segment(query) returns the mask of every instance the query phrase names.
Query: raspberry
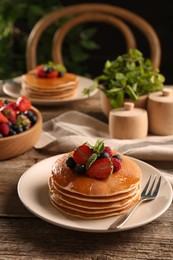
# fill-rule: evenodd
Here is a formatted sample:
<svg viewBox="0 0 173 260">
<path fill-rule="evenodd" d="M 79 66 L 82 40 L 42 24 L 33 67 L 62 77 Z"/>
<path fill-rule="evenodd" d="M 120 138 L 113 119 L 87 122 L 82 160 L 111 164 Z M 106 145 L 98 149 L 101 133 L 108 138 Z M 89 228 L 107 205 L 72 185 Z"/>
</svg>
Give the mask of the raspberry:
<svg viewBox="0 0 173 260">
<path fill-rule="evenodd" d="M 113 172 L 116 172 L 120 170 L 121 168 L 121 164 L 120 160 L 114 157 L 112 157 L 113 168 Z"/>
<path fill-rule="evenodd" d="M 110 147 L 109 146 L 105 146 L 104 151 L 103 152 L 107 153 L 111 158 L 112 156 L 112 151 Z"/>
</svg>

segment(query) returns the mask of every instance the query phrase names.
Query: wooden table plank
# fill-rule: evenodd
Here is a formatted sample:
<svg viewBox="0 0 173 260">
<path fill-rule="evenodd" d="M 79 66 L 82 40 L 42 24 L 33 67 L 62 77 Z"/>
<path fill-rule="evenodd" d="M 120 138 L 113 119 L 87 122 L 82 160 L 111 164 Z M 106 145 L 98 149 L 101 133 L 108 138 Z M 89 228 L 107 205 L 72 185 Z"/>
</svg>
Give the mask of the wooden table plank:
<svg viewBox="0 0 173 260">
<path fill-rule="evenodd" d="M 163 216 L 149 224 L 133 230 L 115 233 L 95 234 L 74 231 L 56 227 L 41 220 L 32 218 L 28 219 L 20 218 L 14 219 L 12 218 L 0 219 L 1 238 L 0 247 L 1 248 L 0 255 L 0 260 L 2 255 L 6 255 L 12 257 L 23 257 L 27 256 L 34 257 L 34 259 L 45 259 L 49 256 L 47 259 L 131 259 L 154 259 L 161 260 L 168 259 L 172 260 L 173 254 L 173 233 L 168 224 L 168 216 L 171 221 L 169 224 L 173 224 L 172 220 L 173 218 L 172 214 L 173 208 L 172 206 Z"/>
</svg>

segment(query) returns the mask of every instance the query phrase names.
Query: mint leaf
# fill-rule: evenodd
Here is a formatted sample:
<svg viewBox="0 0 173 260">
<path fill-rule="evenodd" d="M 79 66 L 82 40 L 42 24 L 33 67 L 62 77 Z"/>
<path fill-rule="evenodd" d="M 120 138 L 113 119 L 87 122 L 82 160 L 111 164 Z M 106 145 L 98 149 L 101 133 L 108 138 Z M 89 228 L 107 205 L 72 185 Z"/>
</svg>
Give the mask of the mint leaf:
<svg viewBox="0 0 173 260">
<path fill-rule="evenodd" d="M 98 156 L 97 153 L 93 153 L 89 158 L 85 166 L 86 170 L 95 162 Z"/>
<path fill-rule="evenodd" d="M 95 145 L 92 147 L 94 152 L 95 153 L 99 154 L 104 151 L 104 145 L 103 141 L 99 140 L 97 140 Z"/>
</svg>

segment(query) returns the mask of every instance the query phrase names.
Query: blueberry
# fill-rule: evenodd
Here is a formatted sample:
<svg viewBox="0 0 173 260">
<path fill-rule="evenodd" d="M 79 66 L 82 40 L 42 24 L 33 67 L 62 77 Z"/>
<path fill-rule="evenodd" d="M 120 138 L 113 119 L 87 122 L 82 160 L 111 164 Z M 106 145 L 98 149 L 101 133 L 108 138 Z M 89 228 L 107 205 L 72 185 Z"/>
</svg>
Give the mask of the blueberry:
<svg viewBox="0 0 173 260">
<path fill-rule="evenodd" d="M 98 158 L 109 158 L 109 154 L 106 152 L 101 152 Z"/>
<path fill-rule="evenodd" d="M 7 123 L 10 128 L 13 126 L 11 125 L 13 125 L 11 121 L 7 121 L 9 122 Z"/>
<path fill-rule="evenodd" d="M 17 131 L 15 131 L 12 129 L 10 129 L 9 134 L 10 136 L 18 134 L 15 132 Z"/>
<path fill-rule="evenodd" d="M 117 158 L 120 162 L 122 162 L 122 158 L 119 154 L 115 154 L 114 156 L 113 154 L 113 158 Z"/>
<path fill-rule="evenodd" d="M 35 124 L 37 121 L 37 116 L 33 115 L 33 116 L 29 118 L 32 124 Z"/>
<path fill-rule="evenodd" d="M 75 168 L 76 164 L 76 162 L 75 162 L 73 157 L 69 157 L 66 161 L 67 166 L 70 168 Z"/>
<path fill-rule="evenodd" d="M 23 113 L 29 118 L 33 116 L 35 114 L 30 110 L 28 110 Z"/>
<path fill-rule="evenodd" d="M 63 77 L 64 75 L 64 73 L 63 72 L 59 72 L 58 75 L 58 77 Z"/>
<path fill-rule="evenodd" d="M 15 131 L 16 131 L 17 134 L 23 132 L 23 128 L 16 125 L 13 125 L 12 129 Z"/>
<path fill-rule="evenodd" d="M 27 129 L 31 128 L 27 125 L 25 125 L 22 127 L 23 131 L 29 130 Z"/>
<path fill-rule="evenodd" d="M 3 101 L 6 106 L 10 101 L 6 99 Z"/>
<path fill-rule="evenodd" d="M 78 174 L 83 174 L 85 171 L 85 165 L 77 164 L 76 164 L 75 168 L 75 172 Z"/>
</svg>

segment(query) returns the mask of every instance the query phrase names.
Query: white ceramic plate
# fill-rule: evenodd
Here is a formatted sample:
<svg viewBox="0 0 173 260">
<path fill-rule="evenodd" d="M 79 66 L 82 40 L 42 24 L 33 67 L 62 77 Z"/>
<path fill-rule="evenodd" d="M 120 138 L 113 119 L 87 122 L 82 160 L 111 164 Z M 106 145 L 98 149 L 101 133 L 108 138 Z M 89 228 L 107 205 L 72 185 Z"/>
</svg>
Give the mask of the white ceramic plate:
<svg viewBox="0 0 173 260">
<path fill-rule="evenodd" d="M 18 183 L 18 194 L 20 199 L 27 209 L 40 218 L 55 225 L 70 229 L 81 231 L 92 232 L 116 232 L 108 229 L 109 225 L 118 217 L 113 217 L 96 220 L 86 220 L 68 216 L 62 213 L 52 205 L 49 199 L 48 190 L 48 179 L 51 173 L 51 168 L 58 156 L 54 156 L 47 159 L 43 160 L 38 163 L 34 165 L 23 174 L 20 179 Z M 170 184 L 163 175 L 160 191 L 157 198 L 153 201 L 146 203 L 141 204 L 136 210 L 132 216 L 123 226 L 119 231 L 126 230 L 138 227 L 146 224 L 154 220 L 163 214 L 167 210 L 170 205 L 172 201 L 172 188 Z M 153 167 L 139 160 L 134 159 L 141 169 L 143 174 L 142 181 L 142 187 L 143 187 L 150 174 L 158 176 L 161 175 L 159 171 Z"/>
<path fill-rule="evenodd" d="M 69 98 L 57 100 L 49 100 L 45 99 L 39 100 L 41 99 L 30 98 L 32 104 L 37 105 L 48 105 L 46 106 L 56 105 L 68 102 L 81 100 L 86 99 L 89 97 L 83 94 L 84 87 L 85 88 L 91 87 L 90 86 L 94 83 L 92 79 L 87 78 L 80 76 L 78 76 L 79 82 L 79 86 L 76 90 L 76 91 L 75 95 Z M 5 94 L 13 98 L 16 98 L 20 96 L 21 86 L 21 78 L 19 77 L 12 80 L 6 81 L 3 85 L 3 90 Z M 97 89 L 92 92 L 91 92 L 90 96 L 96 95 Z"/>
</svg>

